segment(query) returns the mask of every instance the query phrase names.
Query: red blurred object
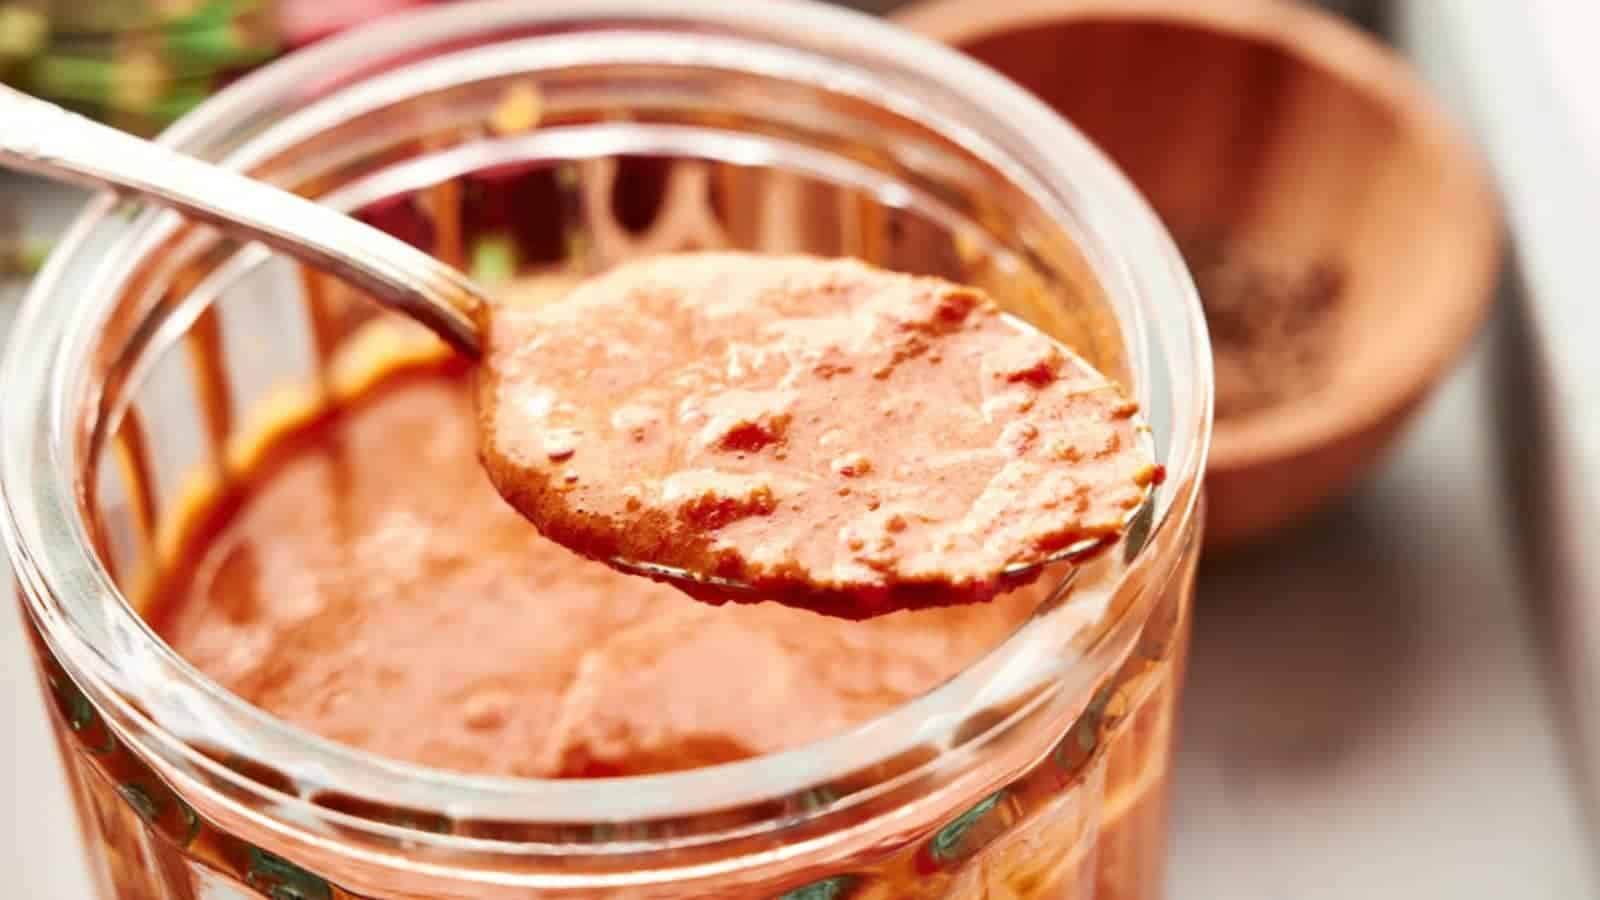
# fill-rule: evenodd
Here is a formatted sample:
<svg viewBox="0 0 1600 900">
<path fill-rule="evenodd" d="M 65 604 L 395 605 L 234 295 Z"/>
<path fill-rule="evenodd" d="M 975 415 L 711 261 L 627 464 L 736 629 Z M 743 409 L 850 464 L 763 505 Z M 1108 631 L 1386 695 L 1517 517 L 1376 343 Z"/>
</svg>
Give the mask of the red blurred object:
<svg viewBox="0 0 1600 900">
<path fill-rule="evenodd" d="M 291 46 L 298 47 L 387 14 L 421 6 L 438 5 L 442 0 L 279 0 L 277 16 L 282 35 Z"/>
</svg>

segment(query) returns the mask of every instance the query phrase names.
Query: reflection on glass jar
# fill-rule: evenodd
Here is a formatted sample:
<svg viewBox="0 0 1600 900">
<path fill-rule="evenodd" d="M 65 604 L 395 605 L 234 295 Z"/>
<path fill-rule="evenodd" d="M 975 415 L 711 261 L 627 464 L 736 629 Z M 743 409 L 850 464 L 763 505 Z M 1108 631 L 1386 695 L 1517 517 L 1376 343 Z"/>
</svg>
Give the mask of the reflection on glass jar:
<svg viewBox="0 0 1600 900">
<path fill-rule="evenodd" d="M 204 500 L 236 488 L 269 435 L 359 399 L 385 369 L 438 365 L 436 345 L 328 280 L 160 215 L 126 218 L 101 201 L 81 221 L 30 297 L 4 376 L 22 399 L 4 412 L 1 458 L 11 548 L 58 737 L 105 897 L 333 897 L 1142 898 L 1160 896 L 1172 741 L 1194 571 L 1199 481 L 1209 427 L 1209 369 L 1197 304 L 1170 243 L 1132 190 L 1076 133 L 1012 87 L 948 51 L 835 9 L 775 2 L 737 11 L 692 0 L 631 15 L 625 3 L 585 0 L 543 9 L 507 0 L 401 18 L 280 62 L 180 123 L 169 139 L 191 153 L 232 163 L 351 211 L 508 289 L 555 296 L 572 278 L 642 253 L 710 247 L 840 254 L 977 284 L 1132 387 L 1148 412 L 1168 478 L 1151 513 L 1119 547 L 1085 566 L 1010 639 L 939 688 L 837 736 L 784 753 L 671 774 L 563 781 L 472 777 L 386 761 L 274 720 L 200 676 L 144 627 L 134 607 L 173 561 Z"/>
</svg>

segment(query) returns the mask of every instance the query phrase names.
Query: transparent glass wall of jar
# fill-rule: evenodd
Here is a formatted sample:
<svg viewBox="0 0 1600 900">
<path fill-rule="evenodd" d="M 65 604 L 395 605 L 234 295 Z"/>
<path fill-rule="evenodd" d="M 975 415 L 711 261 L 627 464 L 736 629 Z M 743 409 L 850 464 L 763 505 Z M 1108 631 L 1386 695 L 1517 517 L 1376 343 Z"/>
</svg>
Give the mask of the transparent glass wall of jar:
<svg viewBox="0 0 1600 900">
<path fill-rule="evenodd" d="M 1168 770 L 1193 577 L 1199 481 L 1209 429 L 1210 373 L 1197 301 L 1168 238 L 1128 185 L 1074 131 L 1012 86 L 948 51 L 871 20 L 814 5 L 584 1 L 541 10 L 516 1 L 452 6 L 356 33 L 270 68 L 202 107 L 166 139 L 359 213 L 455 262 L 469 263 L 486 239 L 514 238 L 524 273 L 570 276 L 640 253 L 717 246 L 854 255 L 891 267 L 977 283 L 1132 386 L 1149 412 L 1168 479 L 1153 515 L 1005 646 L 941 689 L 841 737 L 776 757 L 665 777 L 565 783 L 476 779 L 396 765 L 322 742 L 256 712 L 198 677 L 143 628 L 127 601 L 171 551 L 174 512 L 207 478 L 223 478 L 266 407 L 322 402 L 352 377 L 350 347 L 377 334 L 413 338 L 335 284 L 157 213 L 128 218 L 104 200 L 88 212 L 44 274 L 20 318 L 4 375 L 24 399 L 0 419 L 7 539 L 94 865 L 108 897 L 891 897 L 1146 898 L 1160 895 Z M 507 226 L 505 196 L 538 207 Z"/>
</svg>

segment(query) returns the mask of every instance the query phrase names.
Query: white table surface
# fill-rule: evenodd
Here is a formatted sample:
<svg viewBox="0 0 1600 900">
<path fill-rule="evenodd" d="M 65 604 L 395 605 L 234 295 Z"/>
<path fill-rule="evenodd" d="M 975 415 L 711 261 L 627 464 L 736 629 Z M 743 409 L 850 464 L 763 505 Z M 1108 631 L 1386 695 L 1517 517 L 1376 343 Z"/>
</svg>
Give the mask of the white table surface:
<svg viewBox="0 0 1600 900">
<path fill-rule="evenodd" d="M 1536 602 L 1552 610 L 1551 642 L 1558 652 L 1567 711 L 1582 772 L 1587 775 L 1590 816 L 1600 816 L 1600 665 L 1600 558 L 1593 550 L 1600 529 L 1600 364 L 1595 343 L 1600 334 L 1600 267 L 1596 265 L 1596 238 L 1600 233 L 1600 89 L 1600 5 L 1590 0 L 1533 0 L 1520 4 L 1455 0 L 1409 0 L 1397 22 L 1413 51 L 1439 78 L 1474 125 L 1504 184 L 1506 212 L 1516 234 L 1517 279 L 1527 288 L 1511 310 L 1518 341 L 1509 348 L 1511 378 L 1499 425 L 1510 461 L 1519 535 L 1527 556 Z"/>
<path fill-rule="evenodd" d="M 1540 604 L 1531 603 L 1518 558 L 1495 430 L 1501 419 L 1494 404 L 1509 344 L 1523 333 L 1500 320 L 1435 399 L 1379 476 L 1347 501 L 1306 527 L 1246 555 L 1209 565 L 1203 573 L 1178 766 L 1170 885 L 1171 900 L 1284 900 L 1288 898 L 1588 900 L 1600 893 L 1564 734 Z M 10 604 L 0 604 L 0 712 L 10 724 L 11 741 L 0 743 L 13 811 L 0 838 L 0 896 L 22 900 L 77 900 L 88 895 L 62 784 L 45 730 L 42 705 Z"/>
<path fill-rule="evenodd" d="M 1569 900 L 1599 897 L 1578 792 L 1574 788 L 1539 630 L 1517 574 L 1489 424 L 1495 331 L 1434 401 L 1396 456 L 1374 482 L 1309 526 L 1239 558 L 1207 566 L 1202 578 L 1179 758 L 1170 898 L 1174 900 L 1350 900 L 1498 898 Z"/>
<path fill-rule="evenodd" d="M 0 558 L 0 642 L 0 720 L 8 723 L 9 740 L 0 741 L 0 764 L 9 779 L 4 795 L 12 800 L 0 836 L 0 898 L 20 900 L 88 900 L 92 897 L 71 807 L 48 728 L 42 694 L 24 640 L 7 563 Z M 18 202 L 25 208 L 29 229 L 41 235 L 58 233 L 70 218 L 71 209 L 31 185 L 19 189 L 18 182 L 0 177 L 0 202 Z M 0 280 L 0 334 L 7 333 L 23 286 L 14 280 Z"/>
</svg>

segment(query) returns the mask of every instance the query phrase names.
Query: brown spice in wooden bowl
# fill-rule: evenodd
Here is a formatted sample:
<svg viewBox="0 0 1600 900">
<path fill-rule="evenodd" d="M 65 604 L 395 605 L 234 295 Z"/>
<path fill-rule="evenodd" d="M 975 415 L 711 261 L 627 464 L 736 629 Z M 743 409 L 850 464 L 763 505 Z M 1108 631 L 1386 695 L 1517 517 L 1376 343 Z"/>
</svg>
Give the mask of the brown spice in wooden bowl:
<svg viewBox="0 0 1600 900">
<path fill-rule="evenodd" d="M 1315 260 L 1308 264 L 1271 258 L 1250 246 L 1215 233 L 1201 233 L 1181 240 L 1180 247 L 1196 283 L 1209 328 L 1214 355 L 1217 418 L 1225 422 L 1307 396 L 1327 382 L 1344 281 L 1343 268 L 1328 260 Z"/>
</svg>

